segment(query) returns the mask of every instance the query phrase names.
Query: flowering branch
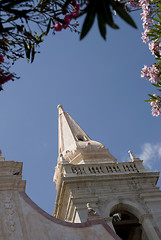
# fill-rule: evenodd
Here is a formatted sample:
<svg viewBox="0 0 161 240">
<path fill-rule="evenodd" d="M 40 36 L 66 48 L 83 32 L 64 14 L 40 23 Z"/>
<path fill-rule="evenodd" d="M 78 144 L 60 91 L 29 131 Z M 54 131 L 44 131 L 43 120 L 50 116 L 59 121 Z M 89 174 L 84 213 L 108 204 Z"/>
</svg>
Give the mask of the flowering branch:
<svg viewBox="0 0 161 240">
<path fill-rule="evenodd" d="M 135 1 L 130 0 L 130 6 L 136 9 L 142 9 L 141 18 L 144 31 L 142 34 L 142 39 L 144 43 L 148 43 L 149 49 L 154 56 L 156 61 L 156 63 L 155 63 L 149 67 L 148 68 L 145 64 L 144 66 L 141 73 L 141 78 L 147 78 L 145 79 L 150 81 L 153 86 L 159 88 L 157 89 L 160 93 L 161 91 L 161 5 L 160 1 L 156 0 L 133 0 Z M 157 116 L 161 115 L 161 95 L 153 94 L 154 95 L 148 94 L 150 98 L 145 102 L 150 102 L 150 104 L 152 108 L 152 114 L 153 116 Z"/>
<path fill-rule="evenodd" d="M 50 31 L 57 31 L 56 24 L 63 24 L 63 29 L 69 27 L 71 31 L 77 31 L 78 22 L 71 23 L 72 18 L 75 20 L 79 10 L 77 4 L 75 0 L 70 1 L 67 7 L 64 7 L 65 1 L 63 0 L 48 0 L 50 1 L 42 0 L 33 1 L 31 0 L 1 0 L 0 3 L 0 90 L 2 90 L 2 85 L 8 81 L 13 80 L 17 78 L 15 74 L 10 72 L 10 66 L 15 63 L 18 59 L 26 57 L 28 61 L 32 63 L 34 60 L 35 54 L 38 53 L 37 49 L 43 40 L 44 37 L 47 36 Z M 64 19 L 62 19 L 62 15 L 66 15 Z M 70 17 L 70 22 L 69 19 L 69 15 Z M 37 29 L 37 32 L 34 30 Z"/>
<path fill-rule="evenodd" d="M 84 38 L 90 30 L 97 16 L 98 24 L 101 36 L 106 40 L 106 26 L 108 25 L 115 29 L 119 28 L 114 22 L 113 18 L 115 14 L 114 11 L 125 21 L 132 26 L 136 28 L 136 25 L 124 7 L 124 2 L 119 0 L 47 0 L 0 0 L 0 54 L 6 58 L 10 65 L 15 63 L 18 59 L 26 57 L 28 61 L 32 63 L 34 60 L 35 54 L 38 53 L 37 49 L 43 40 L 44 37 L 51 31 L 54 33 L 62 30 L 68 28 L 72 31 L 77 32 L 78 23 L 75 19 L 80 16 L 85 15 L 85 19 L 81 30 L 80 39 Z M 0 90 L 2 90 L 2 84 L 12 79 L 16 78 L 15 74 L 10 74 L 8 70 L 4 71 L 4 65 L 0 72 Z M 3 60 L 0 65 L 4 64 Z"/>
<path fill-rule="evenodd" d="M 143 11 L 141 15 L 142 15 L 143 24 L 144 32 L 142 35 L 142 39 L 144 43 L 149 42 L 149 49 L 151 52 L 155 57 L 156 63 L 148 67 L 145 64 L 142 70 L 141 77 L 144 77 L 152 83 L 152 85 L 158 88 L 157 90 L 161 92 L 161 44 L 160 40 L 161 34 L 161 17 L 160 13 L 161 9 L 161 6 L 159 2 L 154 0 L 153 1 L 147 0 L 140 0 L 140 7 L 141 5 Z M 152 114 L 153 116 L 157 116 L 161 115 L 161 95 L 153 94 L 154 95 L 149 94 L 150 99 L 145 101 L 150 102 L 152 109 Z"/>
<path fill-rule="evenodd" d="M 17 77 L 18 78 L 14 73 L 10 73 L 9 69 L 10 69 L 9 65 L 8 67 L 6 63 L 4 63 L 4 56 L 0 54 L 0 91 L 3 90 L 2 85 L 10 80 L 14 81 Z"/>
</svg>

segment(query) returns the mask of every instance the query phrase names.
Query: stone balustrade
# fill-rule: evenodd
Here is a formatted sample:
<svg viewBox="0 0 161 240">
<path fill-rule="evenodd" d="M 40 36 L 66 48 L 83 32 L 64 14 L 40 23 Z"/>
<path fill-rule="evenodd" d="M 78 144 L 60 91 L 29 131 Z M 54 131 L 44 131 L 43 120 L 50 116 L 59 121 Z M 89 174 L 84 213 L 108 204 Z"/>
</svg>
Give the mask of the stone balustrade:
<svg viewBox="0 0 161 240">
<path fill-rule="evenodd" d="M 67 177 L 81 175 L 92 175 L 115 174 L 119 173 L 118 174 L 122 173 L 125 174 L 134 173 L 145 172 L 149 171 L 145 169 L 143 165 L 141 159 L 140 161 L 132 162 L 124 162 L 116 163 L 90 164 L 81 164 L 77 165 L 67 164 L 63 165 L 63 175 Z"/>
</svg>

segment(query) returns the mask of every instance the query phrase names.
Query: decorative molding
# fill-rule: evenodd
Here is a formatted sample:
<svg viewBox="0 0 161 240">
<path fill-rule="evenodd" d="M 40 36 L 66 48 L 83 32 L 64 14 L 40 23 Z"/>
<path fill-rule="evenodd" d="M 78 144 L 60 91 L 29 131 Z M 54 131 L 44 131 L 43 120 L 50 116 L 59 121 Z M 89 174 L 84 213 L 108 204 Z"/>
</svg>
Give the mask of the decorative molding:
<svg viewBox="0 0 161 240">
<path fill-rule="evenodd" d="M 143 222 L 146 218 L 153 218 L 152 214 L 147 213 L 149 214 L 145 214 L 140 217 L 139 222 L 141 225 Z"/>
<path fill-rule="evenodd" d="M 5 211 L 5 215 L 7 216 L 6 218 L 6 222 L 9 232 L 15 232 L 15 208 L 13 200 L 12 194 L 11 192 L 7 192 L 7 193 L 2 195 L 2 200 Z"/>
</svg>

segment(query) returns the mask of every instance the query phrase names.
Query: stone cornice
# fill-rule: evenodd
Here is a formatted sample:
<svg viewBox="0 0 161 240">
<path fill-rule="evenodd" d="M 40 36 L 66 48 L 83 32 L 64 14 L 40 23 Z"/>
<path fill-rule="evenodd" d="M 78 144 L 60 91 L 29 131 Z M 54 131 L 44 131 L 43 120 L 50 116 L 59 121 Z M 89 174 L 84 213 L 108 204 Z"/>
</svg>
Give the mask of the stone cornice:
<svg viewBox="0 0 161 240">
<path fill-rule="evenodd" d="M 22 167 L 23 163 L 22 162 L 8 161 L 0 161 L 0 190 L 12 190 L 25 191 L 26 180 L 22 180 Z"/>
<path fill-rule="evenodd" d="M 90 179 L 94 176 L 101 177 L 102 180 L 104 177 L 108 178 L 108 177 L 112 179 L 112 176 L 115 176 L 115 178 L 125 177 L 126 179 L 129 175 L 131 177 L 133 176 L 140 177 L 141 175 L 145 177 L 148 175 L 148 177 L 152 176 L 156 178 L 155 180 L 155 184 L 156 184 L 159 177 L 159 172 L 157 172 L 153 173 L 148 170 L 145 169 L 142 163 L 144 161 L 140 160 L 139 161 L 129 162 L 109 163 L 102 163 L 80 164 L 76 165 L 72 164 L 59 163 L 56 168 L 54 179 L 54 181 L 57 185 L 57 189 L 60 182 L 60 178 L 74 180 L 74 178 L 78 179 L 78 176 L 80 180 L 83 177 L 85 179 L 90 177 Z"/>
<path fill-rule="evenodd" d="M 117 174 L 112 173 L 106 174 L 99 174 L 83 175 L 83 174 L 78 177 L 79 176 L 72 174 L 74 175 L 67 175 L 62 178 L 62 181 L 65 183 L 69 182 L 69 183 L 73 182 L 74 183 L 79 182 L 92 181 L 96 181 L 96 177 L 97 177 L 97 181 L 116 181 L 131 180 L 135 178 L 135 181 L 147 182 L 147 180 L 153 184 L 156 185 L 157 182 L 159 177 L 159 173 L 157 172 L 151 172 L 147 173 L 133 173 L 125 174 L 121 173 Z"/>
<path fill-rule="evenodd" d="M 22 162 L 8 161 L 0 161 L 0 176 L 9 176 L 18 175 L 22 175 L 22 168 L 23 164 Z"/>
</svg>

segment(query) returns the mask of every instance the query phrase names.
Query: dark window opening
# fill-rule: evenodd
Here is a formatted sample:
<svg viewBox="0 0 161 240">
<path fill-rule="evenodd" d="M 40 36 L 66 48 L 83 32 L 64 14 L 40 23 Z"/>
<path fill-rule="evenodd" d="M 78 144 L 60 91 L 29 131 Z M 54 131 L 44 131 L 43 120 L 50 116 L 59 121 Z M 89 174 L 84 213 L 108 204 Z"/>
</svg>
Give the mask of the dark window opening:
<svg viewBox="0 0 161 240">
<path fill-rule="evenodd" d="M 79 141 L 84 141 L 83 137 L 79 137 L 78 140 Z"/>
<path fill-rule="evenodd" d="M 148 240 L 143 229 L 141 224 L 139 222 L 138 218 L 132 214 L 126 211 L 119 211 L 111 214 L 111 218 L 112 216 L 113 218 L 112 222 L 117 235 L 123 240 Z"/>
<path fill-rule="evenodd" d="M 86 136 L 78 135 L 76 137 L 77 141 L 87 141 L 87 140 Z"/>
</svg>

